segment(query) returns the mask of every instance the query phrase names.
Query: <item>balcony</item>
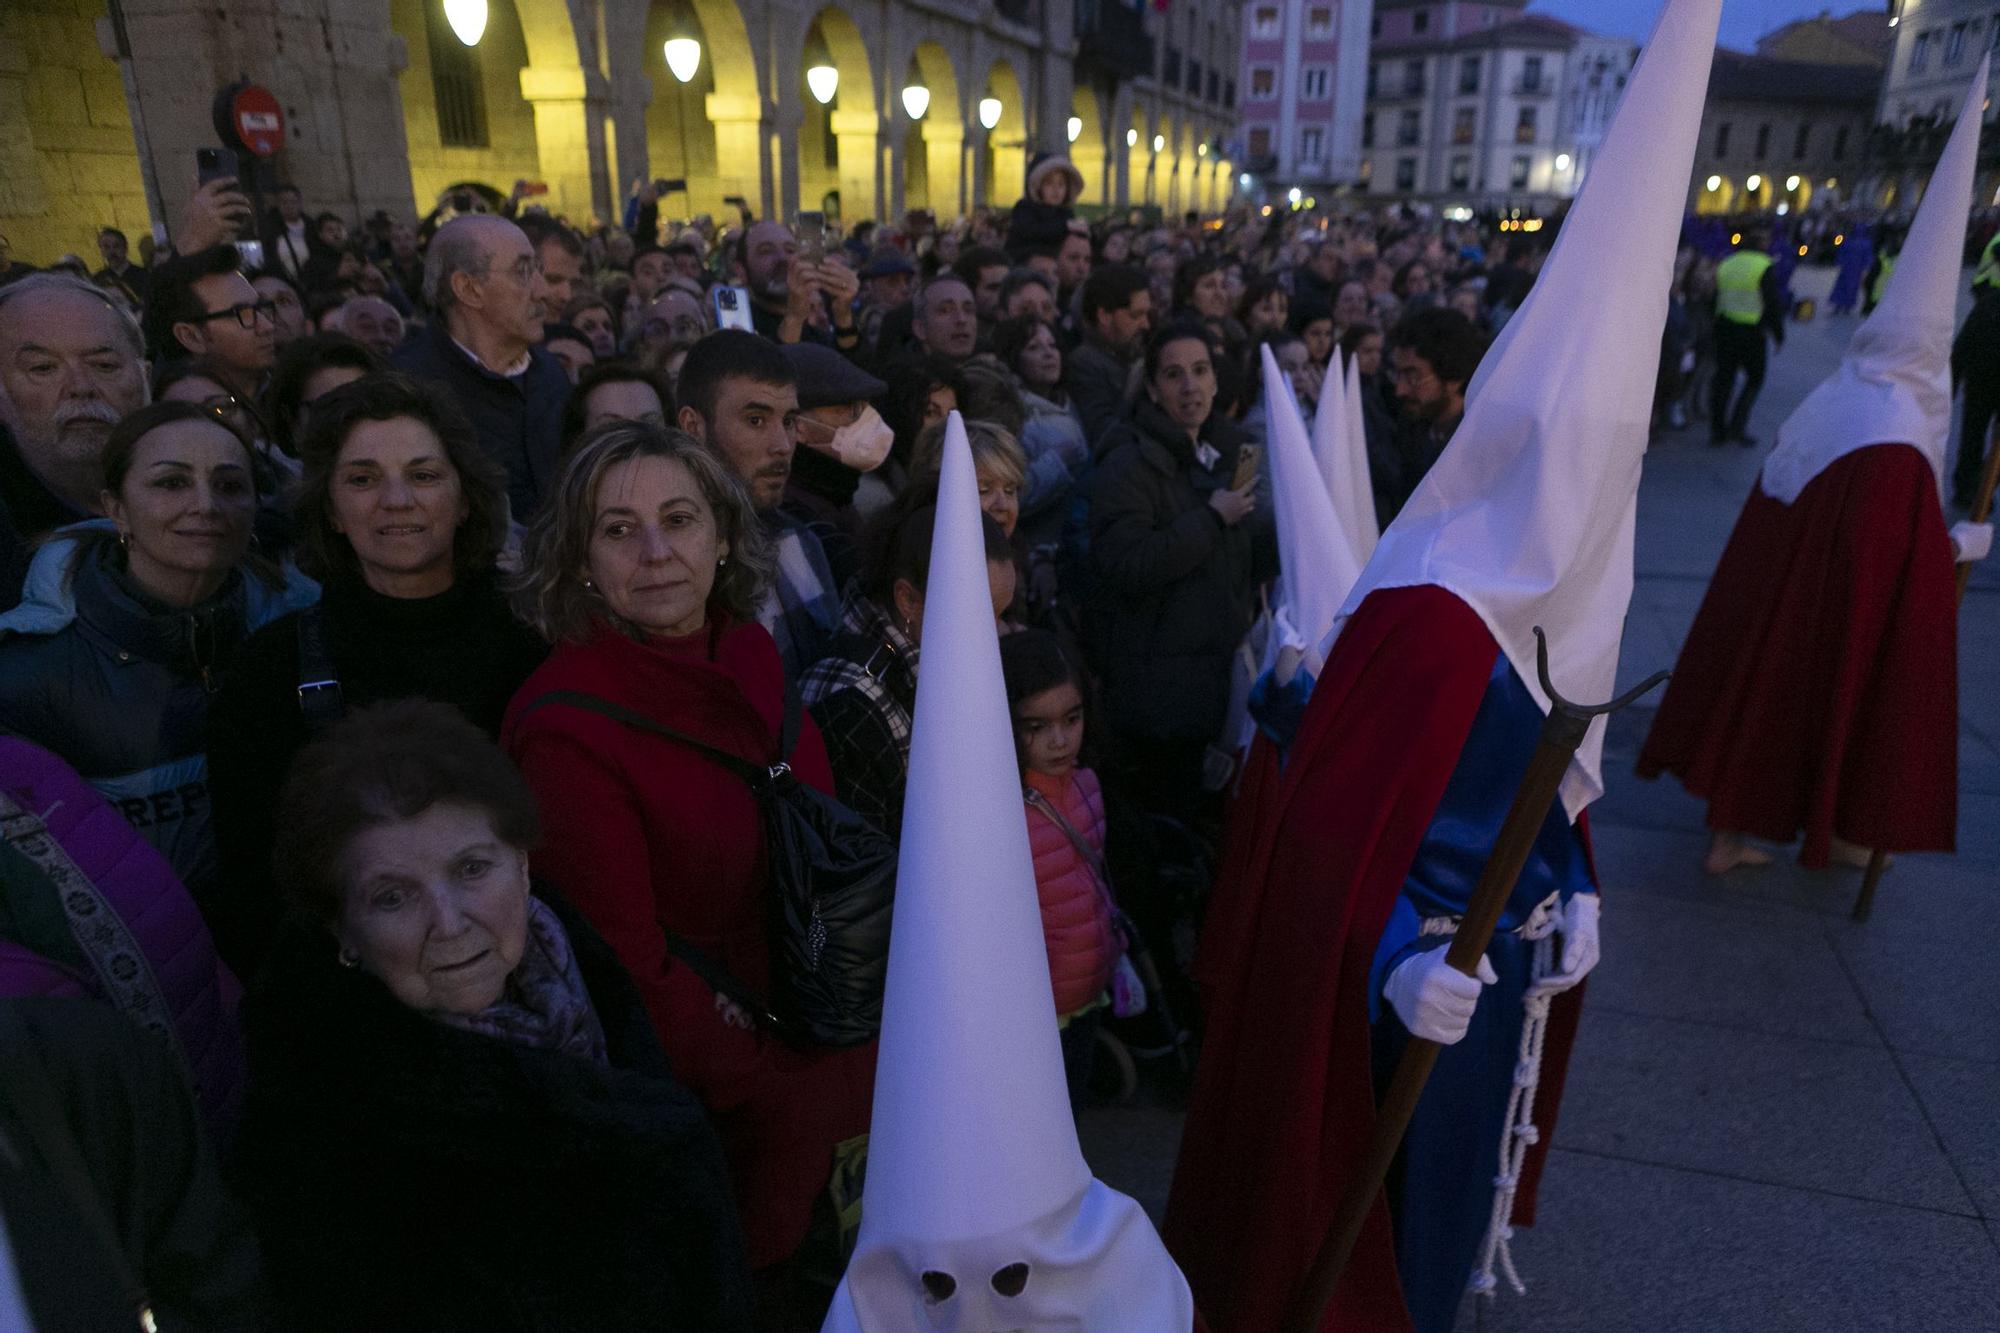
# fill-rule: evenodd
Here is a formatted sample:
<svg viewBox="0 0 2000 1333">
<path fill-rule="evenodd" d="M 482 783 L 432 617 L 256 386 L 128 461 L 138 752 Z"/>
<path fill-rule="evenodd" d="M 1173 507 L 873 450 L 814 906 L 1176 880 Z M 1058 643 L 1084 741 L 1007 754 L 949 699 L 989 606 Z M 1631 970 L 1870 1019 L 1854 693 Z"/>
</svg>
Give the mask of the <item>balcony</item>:
<svg viewBox="0 0 2000 1333">
<path fill-rule="evenodd" d="M 1531 79 L 1523 77 L 1515 82 L 1512 89 L 1513 95 L 1517 97 L 1553 97 L 1557 90 L 1553 83 L 1546 79 Z"/>
<path fill-rule="evenodd" d="M 1120 0 L 1076 0 L 1074 11 L 1076 37 L 1079 41 L 1079 59 L 1096 65 L 1118 80 L 1151 76 L 1155 67 L 1155 43 L 1145 31 L 1143 11 Z"/>
</svg>

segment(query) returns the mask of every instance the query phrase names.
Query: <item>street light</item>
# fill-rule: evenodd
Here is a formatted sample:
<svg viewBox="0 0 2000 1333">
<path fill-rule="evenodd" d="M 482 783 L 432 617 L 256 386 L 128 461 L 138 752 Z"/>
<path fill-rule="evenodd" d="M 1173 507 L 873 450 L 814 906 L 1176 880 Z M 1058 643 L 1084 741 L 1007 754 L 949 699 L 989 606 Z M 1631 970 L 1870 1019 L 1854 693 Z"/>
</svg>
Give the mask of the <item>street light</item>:
<svg viewBox="0 0 2000 1333">
<path fill-rule="evenodd" d="M 1250 174 L 1246 172 L 1239 175 L 1239 184 L 1242 189 L 1248 190 L 1252 184 L 1252 178 Z"/>
<path fill-rule="evenodd" d="M 667 40 L 664 44 L 664 55 L 667 66 L 676 80 L 683 84 L 689 83 L 699 69 L 701 49 L 700 42 L 693 37 L 683 36 Z"/>
<path fill-rule="evenodd" d="M 924 118 L 930 102 L 930 89 L 921 83 L 913 83 L 904 87 L 901 94 L 902 105 L 911 120 L 920 120 Z"/>
<path fill-rule="evenodd" d="M 1083 128 L 1083 123 L 1080 117 L 1072 115 L 1067 119 L 1066 126 L 1067 141 L 1074 144 L 1079 138 Z"/>
<path fill-rule="evenodd" d="M 1128 148 L 1135 147 L 1138 141 L 1138 131 L 1134 128 L 1129 128 L 1126 132 L 1125 141 Z"/>
<path fill-rule="evenodd" d="M 1197 144 L 1197 157 L 1206 157 L 1208 153 L 1208 145 L 1205 140 Z"/>
<path fill-rule="evenodd" d="M 1153 139 L 1153 150 L 1155 154 L 1163 152 L 1166 146 L 1166 140 L 1164 134 L 1156 134 Z"/>
<path fill-rule="evenodd" d="M 1572 159 L 1570 155 L 1566 153 L 1560 153 L 1555 159 L 1555 167 L 1557 171 L 1565 171 L 1569 170 L 1572 164 Z"/>
<path fill-rule="evenodd" d="M 1705 183 L 1707 192 L 1716 192 L 1720 190 L 1723 181 L 1719 175 L 1711 175 Z"/>
<path fill-rule="evenodd" d="M 1763 178 L 1759 175 L 1753 174 L 1746 179 L 1746 186 L 1749 192 L 1755 193 L 1759 191 L 1763 183 Z"/>
<path fill-rule="evenodd" d="M 1795 191 L 1800 187 L 1801 178 L 1795 174 L 1788 177 L 1786 181 L 1786 191 Z"/>
<path fill-rule="evenodd" d="M 488 21 L 488 0 L 444 0 L 443 9 L 450 27 L 459 40 L 467 47 L 475 47 L 482 37 Z"/>
<path fill-rule="evenodd" d="M 1295 186 L 1290 189 L 1287 196 L 1289 202 L 1295 208 L 1299 206 L 1303 197 L 1303 193 L 1301 188 Z"/>
<path fill-rule="evenodd" d="M 988 96 L 981 99 L 978 106 L 978 115 L 981 125 L 989 131 L 994 130 L 1000 122 L 1004 108 L 1000 98 Z"/>
<path fill-rule="evenodd" d="M 819 64 L 806 69 L 806 81 L 812 96 L 823 105 L 829 105 L 838 91 L 839 71 L 829 64 Z"/>
</svg>

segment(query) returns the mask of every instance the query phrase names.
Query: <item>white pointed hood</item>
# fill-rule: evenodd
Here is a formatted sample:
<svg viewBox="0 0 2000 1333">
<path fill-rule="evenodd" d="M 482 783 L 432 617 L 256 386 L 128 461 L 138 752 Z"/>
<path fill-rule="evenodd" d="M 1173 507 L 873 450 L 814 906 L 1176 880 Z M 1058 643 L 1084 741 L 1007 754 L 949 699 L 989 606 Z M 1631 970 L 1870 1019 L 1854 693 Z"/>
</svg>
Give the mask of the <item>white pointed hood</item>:
<svg viewBox="0 0 2000 1333">
<path fill-rule="evenodd" d="M 1600 150 L 1536 284 L 1490 349 L 1468 388 L 1466 413 L 1451 442 L 1382 538 L 1342 611 L 1345 618 L 1375 589 L 1429 584 L 1446 588 L 1477 612 L 1543 710 L 1551 706 L 1538 684 L 1533 628 L 1548 631 L 1554 676 L 1566 696 L 1605 699 L 1613 693 L 1622 627 L 1631 594 L 1636 501 L 1673 267 L 1722 0 L 1668 0 L 1633 74 Z M 1594 725 L 1562 782 L 1563 803 L 1572 819 L 1601 792 L 1602 724 Z"/>
<path fill-rule="evenodd" d="M 1190 1329 L 1193 1305 L 1185 1282 L 1137 1204 L 1094 1180 L 1081 1154 L 1068 1101 L 1040 911 L 988 584 L 975 471 L 960 417 L 948 417 L 924 620 L 925 667 L 918 686 L 860 1240 L 824 1327 L 829 1331 L 990 1333 L 998 1328 Z"/>
<path fill-rule="evenodd" d="M 1282 612 L 1289 628 L 1305 646 L 1304 668 L 1316 677 L 1324 661 L 1319 654 L 1342 603 L 1365 562 L 1343 527 L 1329 492 L 1333 482 L 1322 473 L 1328 460 L 1343 466 L 1344 406 L 1339 398 L 1322 398 L 1317 420 L 1334 420 L 1331 450 L 1316 457 L 1286 375 L 1267 345 L 1262 351 L 1263 390 L 1283 590 Z M 1330 388 L 1338 371 L 1329 371 Z"/>
<path fill-rule="evenodd" d="M 1341 353 L 1336 348 L 1330 356 L 1312 429 L 1312 445 L 1341 533 L 1353 554 L 1356 569 L 1366 565 L 1379 536 L 1363 430 L 1357 362 L 1350 357 L 1343 369 Z"/>
<path fill-rule="evenodd" d="M 1854 334 L 1836 371 L 1816 387 L 1785 422 L 1761 472 L 1761 490 L 1789 505 L 1823 469 L 1846 454 L 1874 444 L 1905 443 L 1922 450 L 1942 484 L 1952 408 L 1950 357 L 1990 57 L 1983 59 L 1909 231 L 1884 298 Z"/>
</svg>

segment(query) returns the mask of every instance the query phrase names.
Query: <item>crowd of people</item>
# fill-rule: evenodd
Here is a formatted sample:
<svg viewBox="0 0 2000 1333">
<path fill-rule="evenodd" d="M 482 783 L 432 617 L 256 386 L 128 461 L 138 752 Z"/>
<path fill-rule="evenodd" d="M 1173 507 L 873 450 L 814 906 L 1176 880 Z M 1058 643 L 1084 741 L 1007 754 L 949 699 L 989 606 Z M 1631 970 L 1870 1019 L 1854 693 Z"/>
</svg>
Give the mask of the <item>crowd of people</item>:
<svg viewBox="0 0 2000 1333">
<path fill-rule="evenodd" d="M 35 1310 L 94 1310 L 132 1293 L 195 1327 L 817 1328 L 841 1272 L 869 1122 L 874 1046 L 802 1046 L 741 1000 L 773 988 L 766 806 L 717 754 L 789 770 L 895 838 L 902 823 L 947 416 L 959 413 L 971 449 L 1066 1068 L 1079 1103 L 1120 1019 L 1134 956 L 1192 1021 L 1183 968 L 1236 759 L 1225 733 L 1241 645 L 1278 570 L 1264 352 L 1305 420 L 1352 362 L 1376 520 L 1386 527 L 1452 440 L 1483 353 L 1532 290 L 1550 239 L 1415 212 L 1234 211 L 1226 220 L 1082 219 L 1077 169 L 1043 154 L 1013 209 L 808 232 L 774 219 L 664 223 L 650 187 L 634 187 L 624 224 L 587 227 L 460 191 L 422 221 L 313 215 L 290 187 L 261 220 L 232 180 L 206 183 L 145 266 L 108 227 L 97 273 L 12 271 L 0 299 L 0 995 L 24 1001 L 0 1079 L 83 1111 L 93 1148 L 78 1189 L 113 1192 L 110 1278 L 65 1260 L 66 1230 L 29 1230 L 9 1199 L 5 1233 Z M 1715 442 L 1743 442 L 1765 346 L 1789 313 L 1760 270 L 1745 292 L 1689 234 L 1664 335 L 1655 430 L 1708 413 Z M 79 998 L 110 1003 L 149 1034 L 110 1025 Z"/>
</svg>

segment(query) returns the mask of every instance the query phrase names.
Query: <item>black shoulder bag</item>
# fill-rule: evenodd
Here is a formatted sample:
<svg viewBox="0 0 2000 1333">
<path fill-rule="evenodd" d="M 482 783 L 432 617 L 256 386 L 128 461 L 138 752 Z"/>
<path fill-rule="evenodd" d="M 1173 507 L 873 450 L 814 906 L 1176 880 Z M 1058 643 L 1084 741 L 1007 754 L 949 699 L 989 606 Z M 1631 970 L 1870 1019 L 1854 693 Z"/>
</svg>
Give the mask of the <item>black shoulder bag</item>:
<svg viewBox="0 0 2000 1333">
<path fill-rule="evenodd" d="M 797 694 L 787 689 L 778 760 L 769 766 L 751 763 L 596 695 L 560 689 L 538 697 L 522 710 L 521 718 L 546 705 L 559 704 L 605 716 L 635 729 L 664 737 L 695 751 L 744 782 L 757 797 L 763 813 L 770 874 L 769 912 L 774 995 L 766 1001 L 686 940 L 668 932 L 668 949 L 715 991 L 752 1013 L 760 1023 L 796 1046 L 851 1047 L 873 1040 L 880 1027 L 897 859 L 896 849 L 882 832 L 835 799 L 796 779 L 788 762 L 802 723 Z"/>
</svg>

